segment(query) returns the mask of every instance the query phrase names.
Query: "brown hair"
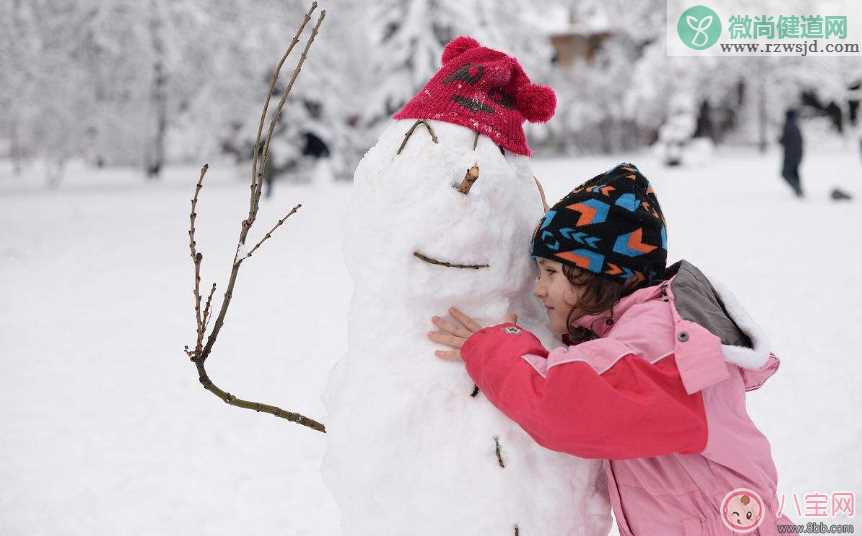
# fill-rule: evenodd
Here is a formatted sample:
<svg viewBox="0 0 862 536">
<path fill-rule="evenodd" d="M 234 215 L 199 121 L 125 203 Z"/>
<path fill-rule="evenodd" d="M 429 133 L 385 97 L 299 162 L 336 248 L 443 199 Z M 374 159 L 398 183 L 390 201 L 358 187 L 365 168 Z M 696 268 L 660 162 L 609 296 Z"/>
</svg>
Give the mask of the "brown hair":
<svg viewBox="0 0 862 536">
<path fill-rule="evenodd" d="M 571 285 L 583 288 L 584 292 L 578 301 L 572 308 L 567 318 L 567 334 L 570 339 L 570 344 L 576 344 L 597 338 L 596 334 L 589 329 L 573 325 L 573 315 L 576 311 L 580 314 L 597 314 L 611 309 L 623 297 L 636 290 L 638 286 L 598 276 L 591 272 L 564 263 L 561 269 Z"/>
</svg>

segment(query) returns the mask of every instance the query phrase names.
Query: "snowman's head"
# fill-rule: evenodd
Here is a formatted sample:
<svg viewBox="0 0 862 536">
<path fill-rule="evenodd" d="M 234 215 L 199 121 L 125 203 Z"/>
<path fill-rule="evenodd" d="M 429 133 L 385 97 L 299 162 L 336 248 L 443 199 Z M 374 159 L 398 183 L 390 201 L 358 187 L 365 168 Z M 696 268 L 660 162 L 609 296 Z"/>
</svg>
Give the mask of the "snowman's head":
<svg viewBox="0 0 862 536">
<path fill-rule="evenodd" d="M 377 280 L 380 292 L 393 291 L 410 299 L 420 297 L 447 305 L 470 295 L 477 301 L 519 294 L 530 284 L 535 271 L 529 255 L 530 234 L 543 214 L 541 191 L 528 166 L 530 151 L 523 133 L 524 121 L 547 121 L 553 114 L 555 99 L 552 89 L 532 84 L 515 58 L 482 46 L 471 38 L 459 37 L 445 47 L 440 70 L 395 117 L 355 171 L 353 213 L 346 230 L 348 263 L 358 271 L 353 278 L 369 283 Z"/>
<path fill-rule="evenodd" d="M 355 173 L 351 216 L 346 228 L 348 260 L 355 277 L 367 283 L 378 281 L 381 293 L 391 291 L 405 297 L 449 303 L 471 295 L 479 303 L 501 293 L 513 295 L 522 291 L 536 273 L 529 256 L 530 235 L 543 213 L 542 193 L 530 169 L 528 157 L 509 153 L 488 137 L 460 125 L 437 121 L 406 119 L 392 122 L 363 159 Z"/>
</svg>

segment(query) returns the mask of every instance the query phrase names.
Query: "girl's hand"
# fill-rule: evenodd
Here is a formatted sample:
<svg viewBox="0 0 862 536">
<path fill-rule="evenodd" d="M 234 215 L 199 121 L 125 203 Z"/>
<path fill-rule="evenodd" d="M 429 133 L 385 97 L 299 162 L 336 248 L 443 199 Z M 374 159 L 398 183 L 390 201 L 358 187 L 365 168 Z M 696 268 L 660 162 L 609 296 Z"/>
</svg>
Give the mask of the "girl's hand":
<svg viewBox="0 0 862 536">
<path fill-rule="evenodd" d="M 435 356 L 448 360 L 462 360 L 460 349 L 465 341 L 474 333 L 483 328 L 478 322 L 455 307 L 449 307 L 448 312 L 454 318 L 454 322 L 439 316 L 432 316 L 431 321 L 439 330 L 426 333 L 428 338 L 434 342 L 448 346 L 454 350 L 435 350 Z M 517 315 L 511 313 L 498 323 L 511 322 L 517 322 Z"/>
</svg>

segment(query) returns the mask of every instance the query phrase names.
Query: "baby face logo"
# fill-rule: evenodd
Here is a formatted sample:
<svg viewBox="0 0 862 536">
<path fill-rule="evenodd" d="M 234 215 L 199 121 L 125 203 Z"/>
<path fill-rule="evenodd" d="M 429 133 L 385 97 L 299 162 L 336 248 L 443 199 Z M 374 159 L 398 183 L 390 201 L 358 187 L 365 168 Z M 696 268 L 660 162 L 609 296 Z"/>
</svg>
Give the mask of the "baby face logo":
<svg viewBox="0 0 862 536">
<path fill-rule="evenodd" d="M 716 43 L 721 33 L 721 23 L 718 14 L 707 6 L 699 5 L 690 8 L 683 12 L 678 21 L 677 28 L 679 36 L 683 43 L 690 48 L 697 50 L 703 50 L 710 47 Z"/>
<path fill-rule="evenodd" d="M 765 509 L 763 501 L 757 493 L 747 488 L 736 488 L 729 492 L 722 500 L 721 509 L 723 523 L 733 532 L 743 534 L 756 530 L 763 520 Z"/>
</svg>

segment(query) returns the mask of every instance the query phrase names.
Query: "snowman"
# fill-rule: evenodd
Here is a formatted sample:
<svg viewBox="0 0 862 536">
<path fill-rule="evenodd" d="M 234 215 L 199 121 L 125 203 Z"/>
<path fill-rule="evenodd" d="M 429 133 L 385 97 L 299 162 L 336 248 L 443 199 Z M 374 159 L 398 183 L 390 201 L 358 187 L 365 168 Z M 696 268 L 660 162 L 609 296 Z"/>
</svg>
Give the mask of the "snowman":
<svg viewBox="0 0 862 536">
<path fill-rule="evenodd" d="M 460 362 L 443 361 L 434 355 L 435 346 L 426 338 L 431 316 L 453 304 L 476 319 L 491 325 L 511 313 L 549 344 L 552 334 L 542 330 L 544 312 L 530 294 L 537 271 L 529 255 L 530 235 L 543 214 L 543 194 L 529 167 L 529 150 L 523 132 L 523 121 L 547 121 L 553 114 L 556 99 L 550 88 L 532 84 L 516 59 L 461 36 L 445 47 L 440 70 L 397 115 L 357 166 L 351 200 L 343 216 L 345 260 L 355 286 L 349 313 L 348 353 L 333 367 L 324 398 L 327 408 L 327 447 L 322 466 L 324 480 L 340 509 L 344 536 L 542 536 L 607 535 L 611 520 L 599 461 L 582 459 L 543 448 L 487 401 L 474 385 Z"/>
</svg>

